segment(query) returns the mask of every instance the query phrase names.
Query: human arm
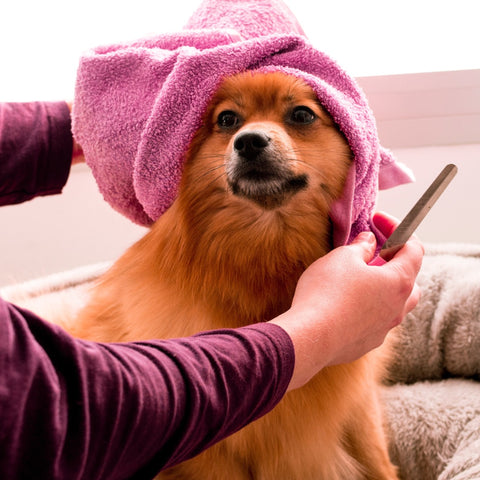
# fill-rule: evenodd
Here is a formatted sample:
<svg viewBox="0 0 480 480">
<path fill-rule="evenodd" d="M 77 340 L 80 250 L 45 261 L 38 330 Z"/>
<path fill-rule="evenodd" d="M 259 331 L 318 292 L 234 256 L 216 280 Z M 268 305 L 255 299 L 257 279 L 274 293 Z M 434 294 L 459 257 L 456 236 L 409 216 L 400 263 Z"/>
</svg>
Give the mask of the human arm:
<svg viewBox="0 0 480 480">
<path fill-rule="evenodd" d="M 27 103 L 0 103 L 0 178 L 4 179 L 0 184 L 0 205 L 19 203 L 31 199 L 36 196 L 60 193 L 67 180 L 72 162 L 75 163 L 82 160 L 81 148 L 73 141 L 71 130 L 71 123 L 69 107 L 66 102 L 31 102 Z"/>
<path fill-rule="evenodd" d="M 293 350 L 290 340 L 283 330 L 273 325 L 263 324 L 242 329 L 210 332 L 185 339 L 122 344 L 100 344 L 74 339 L 57 326 L 46 323 L 30 313 L 0 300 L 0 478 L 96 479 L 151 478 L 161 469 L 188 458 L 270 410 L 282 398 L 293 370 Z"/>
</svg>

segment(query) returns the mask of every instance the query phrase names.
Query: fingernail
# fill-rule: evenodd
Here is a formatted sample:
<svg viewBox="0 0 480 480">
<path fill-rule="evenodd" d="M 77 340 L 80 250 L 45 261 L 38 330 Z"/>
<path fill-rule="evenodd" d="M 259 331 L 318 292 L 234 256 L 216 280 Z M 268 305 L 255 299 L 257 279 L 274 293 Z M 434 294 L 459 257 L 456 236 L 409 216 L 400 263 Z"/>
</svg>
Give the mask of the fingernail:
<svg viewBox="0 0 480 480">
<path fill-rule="evenodd" d="M 359 242 L 365 242 L 371 244 L 377 243 L 376 242 L 376 238 L 373 232 L 367 231 L 363 231 L 365 232 L 361 232 L 356 238 Z"/>
</svg>

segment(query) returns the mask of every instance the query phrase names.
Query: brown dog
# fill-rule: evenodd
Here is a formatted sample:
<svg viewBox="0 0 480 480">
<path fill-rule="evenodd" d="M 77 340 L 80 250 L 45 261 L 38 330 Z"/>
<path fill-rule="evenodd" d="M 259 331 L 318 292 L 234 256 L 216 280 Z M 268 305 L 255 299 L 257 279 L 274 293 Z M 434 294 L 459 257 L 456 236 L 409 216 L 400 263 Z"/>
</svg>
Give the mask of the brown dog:
<svg viewBox="0 0 480 480">
<path fill-rule="evenodd" d="M 215 96 L 190 147 L 177 199 L 146 236 L 129 249 L 104 276 L 94 291 L 90 304 L 81 312 L 73 331 L 76 336 L 98 341 L 123 341 L 186 336 L 205 330 L 227 327 L 237 327 L 273 318 L 289 308 L 298 278 L 307 266 L 331 249 L 330 205 L 340 196 L 352 158 L 348 144 L 309 86 L 297 78 L 278 73 L 262 74 L 245 73 L 226 79 Z M 325 369 L 303 388 L 289 393 L 271 413 L 193 459 L 163 473 L 160 478 L 211 480 L 348 479 L 396 479 L 396 473 L 388 458 L 376 386 L 379 366 L 373 353 L 353 363 Z"/>
</svg>

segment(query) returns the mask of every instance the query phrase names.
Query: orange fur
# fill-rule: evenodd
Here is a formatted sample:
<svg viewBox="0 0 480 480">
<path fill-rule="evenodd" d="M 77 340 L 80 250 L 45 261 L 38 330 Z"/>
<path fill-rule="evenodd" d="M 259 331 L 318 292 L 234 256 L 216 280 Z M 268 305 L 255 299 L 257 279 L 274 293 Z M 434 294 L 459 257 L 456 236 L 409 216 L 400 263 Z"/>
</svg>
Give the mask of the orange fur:
<svg viewBox="0 0 480 480">
<path fill-rule="evenodd" d="M 82 311 L 73 328 L 77 336 L 98 341 L 121 341 L 186 336 L 203 330 L 240 326 L 271 319 L 289 308 L 298 278 L 307 266 L 330 249 L 331 228 L 328 215 L 331 204 L 341 193 L 351 161 L 351 153 L 345 140 L 308 86 L 294 77 L 281 74 L 245 74 L 226 79 L 219 89 L 189 150 L 177 199 L 172 206 L 154 225 L 149 233 L 126 252 L 105 275 L 95 290 L 90 304 Z M 396 473 L 388 458 L 376 388 L 378 364 L 372 354 L 353 363 L 325 369 L 303 388 L 289 393 L 272 412 L 193 459 L 163 473 L 159 478 L 212 480 L 345 479 L 396 479 Z M 243 172 L 237 184 L 231 179 L 246 165 L 237 155 L 238 134 L 260 131 L 269 138 L 273 153 L 265 165 L 287 180 L 288 187 L 271 186 L 269 172 Z M 305 111 L 299 113 L 300 122 L 292 121 L 292 111 L 299 106 L 306 106 L 315 115 L 302 122 Z M 226 124 L 216 122 L 220 115 Z"/>
</svg>

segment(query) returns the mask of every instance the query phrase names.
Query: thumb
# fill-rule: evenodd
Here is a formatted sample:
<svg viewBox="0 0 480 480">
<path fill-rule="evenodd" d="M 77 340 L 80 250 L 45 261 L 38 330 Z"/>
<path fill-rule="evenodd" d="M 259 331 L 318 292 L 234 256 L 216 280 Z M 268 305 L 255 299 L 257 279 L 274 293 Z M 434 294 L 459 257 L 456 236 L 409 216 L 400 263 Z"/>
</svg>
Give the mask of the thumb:
<svg viewBox="0 0 480 480">
<path fill-rule="evenodd" d="M 375 252 L 377 243 L 375 235 L 372 232 L 366 231 L 361 233 L 350 243 L 361 248 L 361 254 L 364 261 L 368 263 L 373 259 Z"/>
</svg>

